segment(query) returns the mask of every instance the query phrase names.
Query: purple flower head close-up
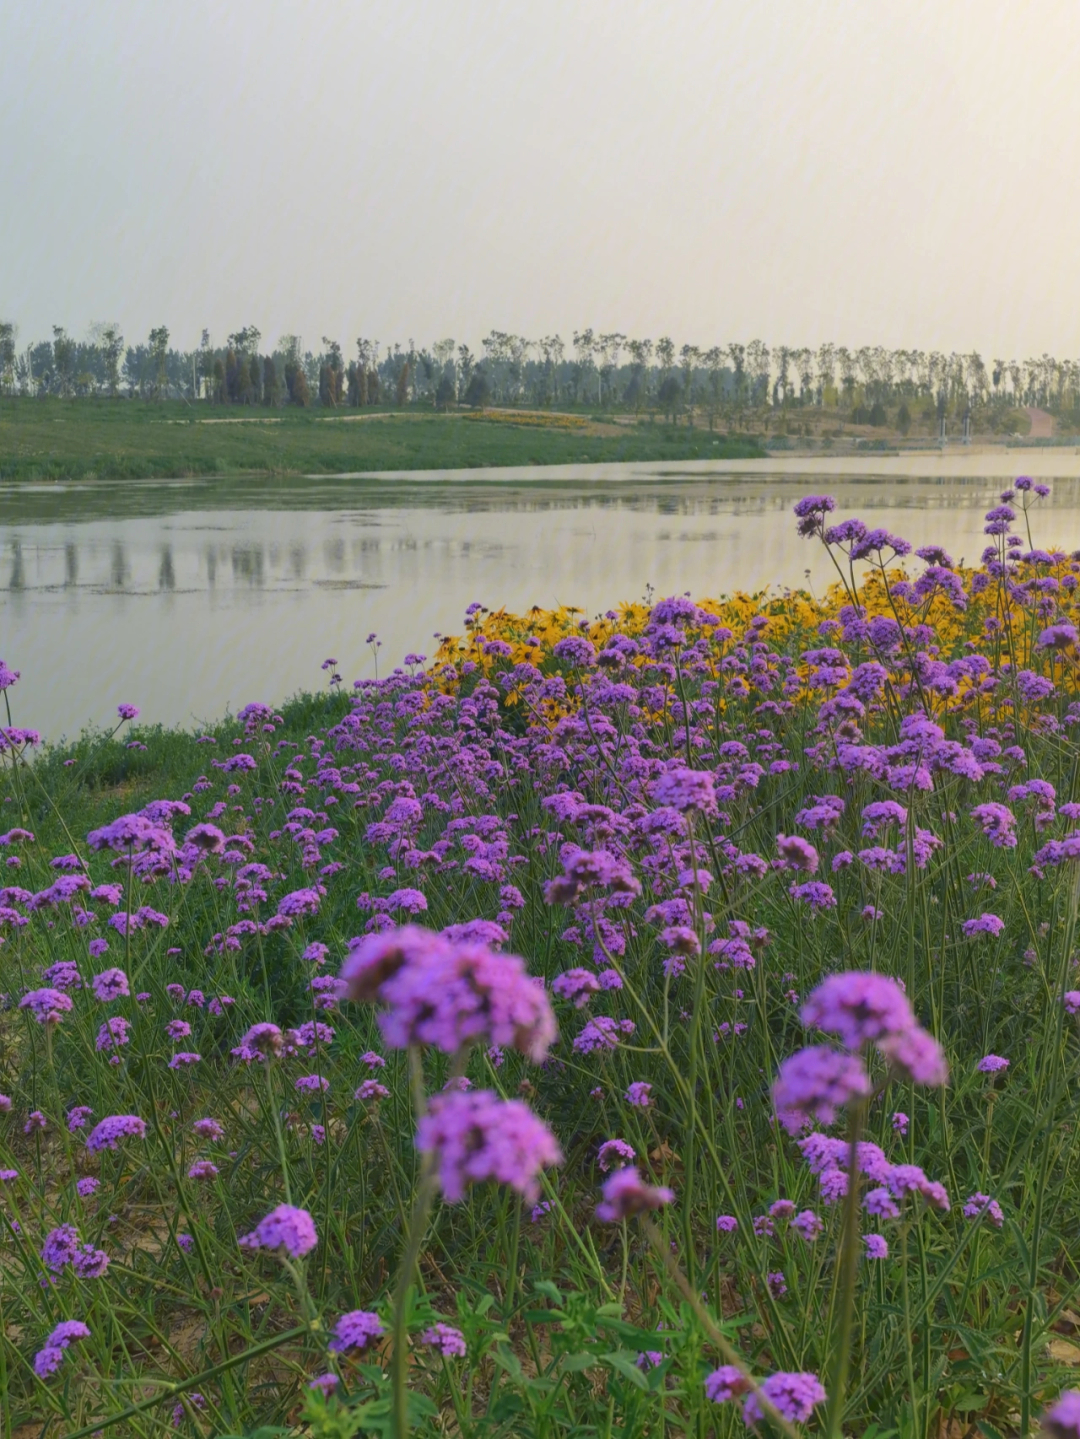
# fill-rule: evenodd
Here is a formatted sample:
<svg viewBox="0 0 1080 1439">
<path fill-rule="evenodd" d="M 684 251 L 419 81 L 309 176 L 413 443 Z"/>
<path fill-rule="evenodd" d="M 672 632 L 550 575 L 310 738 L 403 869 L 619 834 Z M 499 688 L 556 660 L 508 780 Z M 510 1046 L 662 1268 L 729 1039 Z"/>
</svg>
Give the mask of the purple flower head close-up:
<svg viewBox="0 0 1080 1439">
<path fill-rule="evenodd" d="M 283 1203 L 268 1213 L 250 1233 L 240 1238 L 238 1242 L 241 1246 L 249 1249 L 282 1250 L 291 1258 L 301 1258 L 315 1248 L 318 1238 L 313 1219 L 308 1211 Z"/>
<path fill-rule="evenodd" d="M 562 1163 L 562 1152 L 551 1131 L 521 1100 L 505 1100 L 488 1090 L 453 1090 L 436 1095 L 417 1125 L 416 1142 L 418 1151 L 435 1155 L 440 1187 L 447 1202 L 460 1202 L 470 1184 L 493 1181 L 511 1187 L 533 1203 L 539 1195 L 539 1175 L 544 1168 Z"/>
</svg>

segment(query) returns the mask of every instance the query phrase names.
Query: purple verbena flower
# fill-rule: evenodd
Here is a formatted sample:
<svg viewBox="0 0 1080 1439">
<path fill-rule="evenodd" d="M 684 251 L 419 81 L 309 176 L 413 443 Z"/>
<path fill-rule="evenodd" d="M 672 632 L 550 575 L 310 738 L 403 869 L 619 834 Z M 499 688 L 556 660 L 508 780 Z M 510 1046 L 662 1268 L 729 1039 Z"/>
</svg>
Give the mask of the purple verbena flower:
<svg viewBox="0 0 1080 1439">
<path fill-rule="evenodd" d="M 1067 1390 L 1062 1393 L 1056 1403 L 1042 1415 L 1041 1424 L 1043 1431 L 1053 1439 L 1080 1439 L 1080 1390 Z"/>
<path fill-rule="evenodd" d="M 251 1249 L 283 1250 L 292 1258 L 301 1258 L 315 1247 L 318 1241 L 316 1230 L 311 1216 L 306 1210 L 284 1203 L 277 1206 L 259 1222 L 253 1231 L 238 1241 L 241 1246 Z"/>
<path fill-rule="evenodd" d="M 977 1072 L 984 1073 L 997 1073 L 1009 1069 L 1010 1061 L 1006 1058 L 993 1054 L 989 1054 L 980 1060 L 976 1067 Z"/>
<path fill-rule="evenodd" d="M 385 1007 L 378 1020 L 386 1042 L 397 1049 L 420 1042 L 453 1054 L 472 1041 L 486 1037 L 497 1045 L 516 1048 L 538 1063 L 543 1060 L 557 1033 L 554 1016 L 543 984 L 529 976 L 519 956 L 498 953 L 478 944 L 451 944 L 441 935 L 409 926 L 388 934 L 371 934 L 355 944 L 341 971 L 352 999 L 378 999 Z"/>
<path fill-rule="evenodd" d="M 466 1356 L 467 1350 L 466 1341 L 461 1331 L 449 1325 L 440 1322 L 424 1331 L 421 1338 L 424 1343 L 436 1349 L 445 1358 Z"/>
<path fill-rule="evenodd" d="M 815 1026 L 838 1036 L 847 1049 L 856 1050 L 868 1042 L 876 1042 L 886 1036 L 905 1033 L 916 1024 L 910 1003 L 896 982 L 876 973 L 850 971 L 831 976 L 816 987 L 803 1005 L 801 1016 L 804 1026 Z"/>
<path fill-rule="evenodd" d="M 961 927 L 964 937 L 973 938 L 982 935 L 997 937 L 1004 929 L 1005 925 L 1003 920 L 998 916 L 988 913 L 984 913 L 978 917 L 963 921 Z"/>
<path fill-rule="evenodd" d="M 372 1311 L 354 1310 L 341 1315 L 333 1327 L 332 1336 L 328 1347 L 333 1351 L 340 1352 L 365 1348 L 384 1333 L 384 1328 L 378 1315 Z"/>
<path fill-rule="evenodd" d="M 503 1100 L 489 1090 L 451 1091 L 436 1095 L 417 1126 L 416 1147 L 423 1153 L 432 1153 L 437 1157 L 440 1186 L 447 1202 L 460 1202 L 469 1184 L 491 1180 L 508 1185 L 534 1203 L 539 1192 L 538 1175 L 542 1168 L 562 1162 L 562 1152 L 550 1130 L 521 1100 Z"/>
<path fill-rule="evenodd" d="M 789 1133 L 797 1133 L 809 1116 L 824 1124 L 833 1124 L 838 1109 L 857 1099 L 867 1097 L 873 1088 L 860 1060 L 822 1045 L 802 1049 L 782 1062 L 773 1089 L 773 1098 L 778 1117 Z"/>
<path fill-rule="evenodd" d="M 682 766 L 676 766 L 661 774 L 653 783 L 650 791 L 651 796 L 658 805 L 684 813 L 695 811 L 711 817 L 719 813 L 714 778 L 710 772 L 693 770 Z"/>
<path fill-rule="evenodd" d="M 129 1115 L 118 1115 L 105 1117 L 93 1129 L 87 1139 L 86 1146 L 90 1152 L 98 1152 L 106 1148 L 116 1150 L 119 1146 L 119 1140 L 126 1138 L 144 1138 L 146 1134 L 146 1122 L 137 1116 Z"/>
<path fill-rule="evenodd" d="M 599 1167 L 602 1172 L 606 1172 L 614 1165 L 622 1166 L 633 1162 L 636 1157 L 636 1153 L 632 1145 L 619 1138 L 606 1141 L 599 1148 L 597 1158 Z"/>
<path fill-rule="evenodd" d="M 670 1188 L 659 1186 L 650 1186 L 643 1181 L 636 1167 L 626 1167 L 615 1171 L 603 1186 L 603 1201 L 596 1208 L 597 1219 L 611 1222 L 620 1221 L 639 1213 L 659 1208 L 675 1199 L 674 1193 Z"/>
<path fill-rule="evenodd" d="M 111 968 L 94 976 L 91 982 L 95 997 L 102 1002 L 110 1002 L 116 999 L 131 995 L 127 976 L 123 970 L 118 968 Z"/>
<path fill-rule="evenodd" d="M 815 847 L 800 836 L 788 836 L 781 833 L 776 836 L 777 851 L 780 857 L 788 868 L 812 874 L 816 872 L 819 866 L 819 854 Z"/>
<path fill-rule="evenodd" d="M 43 988 L 30 991 L 19 1000 L 19 1009 L 29 1009 L 39 1024 L 53 1026 L 60 1022 L 64 1013 L 72 1011 L 73 1003 L 69 995 L 55 988 Z"/>
<path fill-rule="evenodd" d="M 1000 1204 L 994 1199 L 987 1195 L 978 1192 L 971 1195 L 964 1204 L 962 1210 L 964 1217 L 971 1219 L 977 1219 L 984 1211 L 989 1221 L 996 1227 L 1000 1229 L 1004 1222 L 1004 1215 Z"/>
</svg>

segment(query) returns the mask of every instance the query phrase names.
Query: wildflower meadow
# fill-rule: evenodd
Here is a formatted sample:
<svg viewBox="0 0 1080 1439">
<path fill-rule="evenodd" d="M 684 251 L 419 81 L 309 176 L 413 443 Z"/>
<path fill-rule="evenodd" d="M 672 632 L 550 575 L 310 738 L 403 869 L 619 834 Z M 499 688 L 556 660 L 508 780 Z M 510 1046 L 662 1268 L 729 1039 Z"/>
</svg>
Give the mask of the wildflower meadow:
<svg viewBox="0 0 1080 1439">
<path fill-rule="evenodd" d="M 135 705 L 120 705 L 116 730 L 46 747 L 18 722 L 18 656 L 0 667 L 6 725 L 0 733 L 0 1427 L 9 1435 L 213 1435 L 696 1436 L 804 1432 L 909 1439 L 1003 1439 L 1036 1431 L 1080 1439 L 1080 940 L 1080 556 L 1035 545 L 1043 487 L 1021 477 L 985 518 L 987 547 L 977 568 L 837 513 L 829 496 L 803 497 L 794 522 L 836 565 L 831 590 L 624 605 L 591 620 L 570 609 L 514 615 L 470 606 L 463 635 L 351 689 L 327 658 L 324 689 L 278 708 L 256 701 L 198 734 L 140 726 Z"/>
</svg>

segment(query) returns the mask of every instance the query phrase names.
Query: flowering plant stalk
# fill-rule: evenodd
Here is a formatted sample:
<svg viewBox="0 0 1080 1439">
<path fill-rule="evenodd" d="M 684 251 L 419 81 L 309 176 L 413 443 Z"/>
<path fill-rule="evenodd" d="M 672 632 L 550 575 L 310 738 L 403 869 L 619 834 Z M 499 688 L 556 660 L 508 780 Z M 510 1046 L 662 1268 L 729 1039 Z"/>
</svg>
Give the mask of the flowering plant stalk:
<svg viewBox="0 0 1080 1439">
<path fill-rule="evenodd" d="M 407 1383 L 409 1370 L 407 1324 L 409 1294 L 437 1190 L 436 1153 L 432 1150 L 422 1154 L 414 1203 L 404 1236 L 404 1248 L 393 1293 L 393 1399 L 394 1433 L 397 1439 L 406 1439 L 409 1432 L 408 1393 Z M 410 1045 L 408 1057 L 415 1118 L 418 1122 L 427 1109 L 419 1049 Z M 459 1052 L 452 1067 L 452 1077 L 459 1077 L 463 1073 L 465 1056 Z"/>
</svg>

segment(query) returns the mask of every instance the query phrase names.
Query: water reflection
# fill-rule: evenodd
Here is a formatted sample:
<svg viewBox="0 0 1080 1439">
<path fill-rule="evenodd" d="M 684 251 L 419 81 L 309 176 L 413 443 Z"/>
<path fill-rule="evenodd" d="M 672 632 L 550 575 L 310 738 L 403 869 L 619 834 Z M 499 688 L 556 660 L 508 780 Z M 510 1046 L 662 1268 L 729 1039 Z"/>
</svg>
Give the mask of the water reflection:
<svg viewBox="0 0 1080 1439">
<path fill-rule="evenodd" d="M 840 513 L 862 515 L 921 544 L 936 540 L 958 556 L 982 551 L 982 514 L 1003 486 L 1001 479 L 939 464 L 936 472 L 908 476 L 744 474 L 682 470 L 604 480 L 590 467 L 568 477 L 546 470 L 533 480 L 490 473 L 446 483 L 422 477 L 347 481 L 228 480 L 0 489 L 0 655 L 25 676 L 13 696 L 18 720 L 55 734 L 109 718 L 119 700 L 137 702 L 148 719 L 189 723 L 257 698 L 272 700 L 322 681 L 319 663 L 326 654 L 337 654 L 348 678 L 368 672 L 367 633 L 378 631 L 391 664 L 410 650 L 432 650 L 431 634 L 459 630 L 464 607 L 473 600 L 515 608 L 568 602 L 593 613 L 646 592 L 716 594 L 738 587 L 803 584 L 826 585 L 832 576 L 820 546 L 797 539 L 790 514 L 794 500 L 809 489 L 836 494 Z M 1080 462 L 1066 454 L 1050 502 L 1035 519 L 1036 542 L 1080 545 Z"/>
<path fill-rule="evenodd" d="M 110 581 L 113 589 L 119 590 L 124 588 L 129 573 L 126 553 L 123 543 L 115 540 L 111 548 L 111 566 Z"/>
<path fill-rule="evenodd" d="M 258 587 L 263 584 L 264 569 L 262 548 L 255 546 L 234 547 L 232 551 L 232 570 L 234 579 L 241 579 L 251 586 Z"/>
<path fill-rule="evenodd" d="M 161 552 L 161 557 L 158 576 L 158 589 L 171 591 L 176 589 L 176 582 L 171 545 L 163 545 Z"/>
</svg>

